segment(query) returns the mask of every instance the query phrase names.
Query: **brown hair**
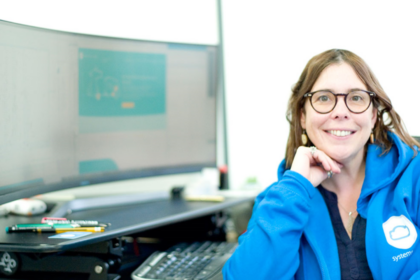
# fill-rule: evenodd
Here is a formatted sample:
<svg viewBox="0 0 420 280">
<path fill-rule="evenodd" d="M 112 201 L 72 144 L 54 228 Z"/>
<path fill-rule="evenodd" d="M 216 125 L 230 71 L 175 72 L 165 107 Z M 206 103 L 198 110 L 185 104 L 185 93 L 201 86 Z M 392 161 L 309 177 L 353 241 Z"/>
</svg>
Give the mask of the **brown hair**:
<svg viewBox="0 0 420 280">
<path fill-rule="evenodd" d="M 392 141 L 388 139 L 387 132 L 392 131 L 395 133 L 408 145 L 417 153 L 413 146 L 420 146 L 418 142 L 409 135 L 399 115 L 393 108 L 391 102 L 367 64 L 358 56 L 350 51 L 339 49 L 332 49 L 315 56 L 308 62 L 299 79 L 292 89 L 292 93 L 288 105 L 286 117 L 290 125 L 289 137 L 287 142 L 286 153 L 286 168 L 290 168 L 292 164 L 297 148 L 303 145 L 301 137 L 303 131 L 300 121 L 300 117 L 304 109 L 305 99 L 303 95 L 309 92 L 324 69 L 331 64 L 344 62 L 350 65 L 355 71 L 368 90 L 376 93 L 376 97 L 374 98 L 373 105 L 377 110 L 377 120 L 374 129 L 375 144 L 381 145 L 384 149 L 383 154 L 389 152 L 392 146 Z M 389 116 L 385 124 L 385 115 Z M 309 145 L 312 145 L 309 140 Z"/>
</svg>

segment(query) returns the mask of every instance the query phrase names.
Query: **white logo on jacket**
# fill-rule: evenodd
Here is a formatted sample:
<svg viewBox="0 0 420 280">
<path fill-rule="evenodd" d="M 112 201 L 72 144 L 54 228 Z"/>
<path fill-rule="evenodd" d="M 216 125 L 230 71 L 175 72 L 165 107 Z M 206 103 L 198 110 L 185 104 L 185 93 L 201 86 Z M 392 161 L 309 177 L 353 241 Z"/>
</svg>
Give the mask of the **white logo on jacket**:
<svg viewBox="0 0 420 280">
<path fill-rule="evenodd" d="M 387 242 L 392 246 L 401 249 L 407 249 L 411 247 L 415 242 L 417 238 L 417 233 L 415 228 L 412 222 L 403 215 L 399 216 L 394 216 L 390 217 L 387 221 L 383 223 L 383 227 L 384 233 L 386 237 Z"/>
</svg>

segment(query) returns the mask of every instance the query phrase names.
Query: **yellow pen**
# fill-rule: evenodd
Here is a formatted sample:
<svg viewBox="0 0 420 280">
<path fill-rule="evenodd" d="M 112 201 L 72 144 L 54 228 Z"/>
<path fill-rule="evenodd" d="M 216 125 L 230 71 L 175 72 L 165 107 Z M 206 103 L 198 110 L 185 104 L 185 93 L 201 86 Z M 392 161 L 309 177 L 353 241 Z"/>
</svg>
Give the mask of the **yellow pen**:
<svg viewBox="0 0 420 280">
<path fill-rule="evenodd" d="M 36 230 L 36 232 L 42 233 L 46 232 L 44 233 L 52 232 L 56 233 L 75 232 L 104 232 L 105 227 L 82 227 L 78 228 L 54 228 L 50 229 L 42 228 Z"/>
</svg>

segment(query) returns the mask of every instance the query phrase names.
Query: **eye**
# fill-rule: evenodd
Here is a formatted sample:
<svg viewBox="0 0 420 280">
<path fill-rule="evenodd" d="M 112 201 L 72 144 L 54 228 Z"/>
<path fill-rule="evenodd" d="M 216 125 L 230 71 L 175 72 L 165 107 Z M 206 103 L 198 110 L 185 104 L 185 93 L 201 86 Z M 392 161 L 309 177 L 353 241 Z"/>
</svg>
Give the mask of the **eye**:
<svg viewBox="0 0 420 280">
<path fill-rule="evenodd" d="M 349 93 L 348 100 L 349 102 L 358 103 L 364 103 L 369 101 L 369 97 L 368 93 L 367 93 L 363 91 L 354 91 Z"/>
<path fill-rule="evenodd" d="M 327 91 L 317 91 L 312 97 L 312 102 L 314 103 L 318 103 L 319 105 L 323 104 L 324 105 L 328 105 L 335 102 L 334 101 L 335 97 L 334 96 L 331 92 Z"/>
<path fill-rule="evenodd" d="M 328 95 L 321 95 L 317 97 L 317 101 L 324 102 L 328 102 L 330 99 Z"/>
<path fill-rule="evenodd" d="M 351 99 L 351 101 L 355 101 L 356 102 L 361 101 L 364 99 L 360 96 L 352 96 Z"/>
</svg>

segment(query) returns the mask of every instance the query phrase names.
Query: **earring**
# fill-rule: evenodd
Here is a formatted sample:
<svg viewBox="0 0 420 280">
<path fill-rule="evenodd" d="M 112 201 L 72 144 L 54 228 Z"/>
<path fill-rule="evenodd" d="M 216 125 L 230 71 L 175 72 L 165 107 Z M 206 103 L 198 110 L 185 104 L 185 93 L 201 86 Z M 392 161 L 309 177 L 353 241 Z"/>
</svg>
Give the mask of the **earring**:
<svg viewBox="0 0 420 280">
<path fill-rule="evenodd" d="M 375 143 L 374 134 L 373 133 L 373 129 L 370 135 L 370 143 L 373 144 Z"/>
<path fill-rule="evenodd" d="M 301 137 L 302 143 L 305 147 L 306 146 L 308 142 L 308 138 L 306 134 L 306 130 L 303 130 Z"/>
</svg>

